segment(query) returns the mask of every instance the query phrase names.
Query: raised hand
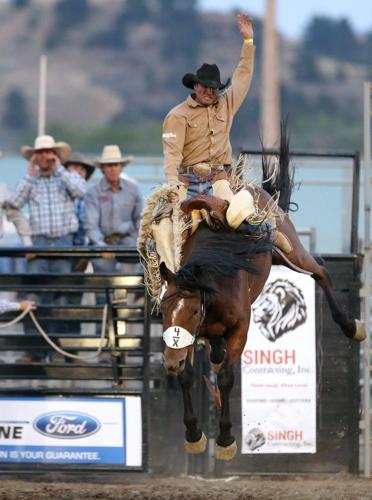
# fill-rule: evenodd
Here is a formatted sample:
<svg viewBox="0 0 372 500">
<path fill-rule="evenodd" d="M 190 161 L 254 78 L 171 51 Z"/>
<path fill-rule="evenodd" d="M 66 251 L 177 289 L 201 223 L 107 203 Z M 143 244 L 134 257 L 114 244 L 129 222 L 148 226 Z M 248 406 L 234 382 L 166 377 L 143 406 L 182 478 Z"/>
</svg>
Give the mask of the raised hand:
<svg viewBox="0 0 372 500">
<path fill-rule="evenodd" d="M 30 176 L 34 176 L 36 175 L 38 171 L 37 160 L 37 155 L 35 154 L 33 154 L 30 160 L 30 162 L 28 166 L 28 172 Z"/>
<path fill-rule="evenodd" d="M 244 38 L 252 38 L 254 37 L 254 33 L 252 23 L 252 18 L 246 14 L 238 14 L 236 20 L 237 18 L 237 22 L 240 33 L 243 39 Z"/>
</svg>

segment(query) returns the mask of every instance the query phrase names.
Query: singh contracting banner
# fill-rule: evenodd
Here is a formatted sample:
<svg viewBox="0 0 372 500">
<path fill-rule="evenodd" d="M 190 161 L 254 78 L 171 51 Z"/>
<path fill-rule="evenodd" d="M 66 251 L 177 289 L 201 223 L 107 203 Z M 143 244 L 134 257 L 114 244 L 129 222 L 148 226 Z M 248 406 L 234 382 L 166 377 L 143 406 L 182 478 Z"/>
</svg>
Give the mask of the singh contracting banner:
<svg viewBox="0 0 372 500">
<path fill-rule="evenodd" d="M 241 360 L 242 394 L 242 453 L 316 453 L 316 345 L 315 322 L 315 284 L 313 279 L 306 275 L 297 273 L 281 266 L 273 266 L 270 276 L 262 293 L 253 306 L 248 338 Z"/>
</svg>

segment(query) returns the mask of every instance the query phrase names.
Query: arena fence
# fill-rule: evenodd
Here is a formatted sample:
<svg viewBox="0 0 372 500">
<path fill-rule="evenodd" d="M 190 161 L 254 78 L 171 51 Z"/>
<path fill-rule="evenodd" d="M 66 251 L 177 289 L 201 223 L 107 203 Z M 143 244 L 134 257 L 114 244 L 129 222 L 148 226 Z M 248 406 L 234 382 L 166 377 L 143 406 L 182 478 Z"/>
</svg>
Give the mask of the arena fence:
<svg viewBox="0 0 372 500">
<path fill-rule="evenodd" d="M 132 466 L 125 463 L 82 463 L 78 461 L 69 463 L 52 462 L 57 452 L 45 446 L 51 460 L 37 461 L 10 461 L 3 458 L 17 451 L 16 447 L 0 446 L 0 470 L 10 472 L 45 472 L 53 470 L 80 472 L 89 469 L 105 471 L 137 470 L 163 474 L 189 473 L 213 476 L 268 473 L 358 472 L 359 454 L 359 345 L 345 339 L 331 319 L 321 291 L 317 289 L 317 343 L 317 450 L 315 454 L 239 455 L 229 464 L 214 461 L 214 442 L 218 428 L 218 412 L 203 380 L 204 375 L 212 380 L 206 349 L 201 341 L 196 348 L 197 372 L 194 396 L 198 415 L 209 441 L 208 451 L 200 457 L 189 456 L 184 452 L 181 391 L 175 378 L 166 376 L 162 364 L 162 344 L 160 318 L 151 313 L 151 304 L 144 292 L 141 271 L 132 274 L 114 275 L 79 274 L 35 276 L 21 273 L 1 274 L 2 290 L 19 294 L 56 291 L 68 294 L 82 292 L 90 294 L 104 292 L 109 306 L 103 352 L 98 358 L 87 361 L 66 358 L 54 352 L 38 332 L 23 334 L 18 324 L 0 332 L 0 356 L 4 362 L 0 364 L 0 405 L 25 405 L 30 400 L 37 405 L 51 402 L 52 411 L 43 409 L 40 416 L 56 412 L 55 401 L 72 404 L 73 408 L 109 401 L 113 402 L 132 397 L 141 398 L 142 444 L 140 465 Z M 58 307 L 53 304 L 46 304 L 36 310 L 36 316 L 43 327 L 54 322 L 56 332 L 49 335 L 59 347 L 82 356 L 88 355 L 99 348 L 99 326 L 104 306 L 85 299 L 82 305 L 70 304 Z M 330 256 L 324 256 L 332 276 L 339 299 L 358 317 L 359 311 L 359 287 L 360 259 L 355 256 Z M 241 413 L 240 376 L 238 372 L 232 402 L 234 430 L 240 449 L 241 433 Z M 15 417 L 1 415 L 0 438 L 3 444 L 6 433 L 14 432 Z M 25 351 L 41 354 L 43 359 L 37 362 L 14 362 Z M 79 254 L 79 250 L 34 249 L 39 253 L 67 256 L 72 253 Z M 137 262 L 137 251 L 128 249 L 120 256 L 133 264 Z M 74 450 L 64 443 L 58 447 L 58 453 L 68 457 Z M 1 255 L 22 255 L 22 249 L 3 249 Z M 14 318 L 16 312 L 0 317 L 4 322 Z M 29 420 L 24 414 L 18 427 Z M 87 257 L 89 251 L 80 249 L 80 255 Z M 127 426 L 135 427 L 137 422 L 133 419 Z M 70 323 L 70 331 L 60 331 Z M 25 446 L 24 454 L 34 448 Z M 94 248 L 93 255 L 101 253 Z"/>
<path fill-rule="evenodd" d="M 98 275 L 86 273 L 73 273 L 69 275 L 31 275 L 20 271 L 1 274 L 2 290 L 23 297 L 30 293 L 49 293 L 53 290 L 70 296 L 83 294 L 83 304 L 73 301 L 57 307 L 52 303 L 42 305 L 35 312 L 42 328 L 54 323 L 50 338 L 62 349 L 79 356 L 92 355 L 100 346 L 100 324 L 105 307 L 94 302 L 94 294 L 104 294 L 107 305 L 102 355 L 88 361 L 65 357 L 56 353 L 36 330 L 25 335 L 23 330 L 29 319 L 0 331 L 0 377 L 1 381 L 0 399 L 19 402 L 18 398 L 29 399 L 74 400 L 121 400 L 132 396 L 141 398 L 142 444 L 140 462 L 135 466 L 122 463 L 77 463 L 4 461 L 0 455 L 0 469 L 4 471 L 47 471 L 51 470 L 82 471 L 87 469 L 116 471 L 133 470 L 172 474 L 177 473 L 216 475 L 263 473 L 335 472 L 342 471 L 357 473 L 359 468 L 359 417 L 360 411 L 359 346 L 344 339 L 333 323 L 321 292 L 317 289 L 317 432 L 318 452 L 313 455 L 292 455 L 249 457 L 241 455 L 228 465 L 216 462 L 213 457 L 213 446 L 217 425 L 217 411 L 204 384 L 196 384 L 195 391 L 197 410 L 209 440 L 208 452 L 199 457 L 187 456 L 183 448 L 182 402 L 177 380 L 164 374 L 162 363 L 162 344 L 160 318 L 152 313 L 152 305 L 144 290 L 142 272 L 138 270 L 122 274 Z M 360 171 L 359 154 L 335 155 L 351 159 L 353 166 L 350 255 L 325 255 L 326 264 L 330 269 L 339 297 L 357 317 L 359 312 L 360 258 L 356 254 L 358 248 L 357 225 L 359 203 L 358 190 Z M 36 253 L 50 257 L 71 256 L 88 259 L 100 256 L 103 251 L 113 251 L 128 265 L 138 264 L 138 256 L 134 249 L 105 248 L 32 249 Z M 203 375 L 211 376 L 205 348 L 202 343 L 197 346 L 197 377 L 200 381 Z M 232 403 L 238 443 L 241 438 L 239 427 L 240 412 L 240 381 L 238 376 Z M 0 248 L 0 257 L 24 257 L 25 248 Z M 40 362 L 15 362 L 25 352 L 42 354 Z M 328 155 L 294 152 L 295 156 L 323 157 Z M 8 430 L 3 418 L 0 427 L 0 440 Z M 2 323 L 14 319 L 16 313 L 0 316 Z M 244 150 L 251 155 L 262 152 Z"/>
<path fill-rule="evenodd" d="M 121 250 L 106 247 L 105 251 L 114 251 L 118 257 L 135 270 L 120 274 L 73 273 L 66 275 L 51 274 L 37 275 L 22 273 L 1 274 L 1 291 L 11 298 L 16 294 L 18 300 L 31 297 L 37 300 L 44 294 L 58 293 L 63 298 L 62 305 L 44 300 L 34 313 L 39 330 L 47 332 L 49 338 L 65 356 L 54 350 L 42 336 L 28 315 L 22 321 L 0 330 L 0 403 L 3 407 L 0 429 L 1 448 L 0 465 L 1 470 L 26 470 L 55 469 L 94 468 L 116 470 L 148 470 L 148 450 L 149 346 L 151 305 L 144 287 L 136 250 Z M 45 441 L 26 441 L 24 448 L 15 445 L 14 433 L 25 435 L 32 427 L 38 430 L 40 436 L 47 434 L 46 428 L 56 427 L 58 419 L 66 434 L 58 436 L 56 429 L 48 437 L 54 439 L 54 448 L 48 448 Z M 98 257 L 102 252 L 98 249 L 53 249 L 33 248 L 33 252 L 49 258 L 62 257 L 87 258 Z M 91 432 L 97 434 L 98 428 L 112 443 L 111 448 L 102 445 L 68 447 L 68 443 L 77 442 L 78 435 L 84 425 L 94 427 Z M 24 407 L 26 412 L 52 415 L 49 424 L 24 416 L 18 425 L 16 416 L 9 414 L 16 405 Z M 20 257 L 25 253 L 24 249 L 2 248 L 0 256 Z M 17 316 L 18 312 L 1 315 L 1 326 L 5 326 Z M 130 445 L 136 448 L 135 455 L 128 458 L 128 444 L 133 438 L 135 426 L 137 430 L 136 442 Z M 85 419 L 84 415 L 89 413 L 89 408 L 93 408 L 98 417 Z M 107 411 L 117 413 L 107 425 Z M 140 421 L 132 428 L 129 427 L 129 417 Z M 113 436 L 108 425 L 120 433 L 120 437 Z M 72 422 L 70 435 L 66 430 L 68 422 Z M 95 301 L 94 296 L 101 296 L 101 304 Z"/>
</svg>

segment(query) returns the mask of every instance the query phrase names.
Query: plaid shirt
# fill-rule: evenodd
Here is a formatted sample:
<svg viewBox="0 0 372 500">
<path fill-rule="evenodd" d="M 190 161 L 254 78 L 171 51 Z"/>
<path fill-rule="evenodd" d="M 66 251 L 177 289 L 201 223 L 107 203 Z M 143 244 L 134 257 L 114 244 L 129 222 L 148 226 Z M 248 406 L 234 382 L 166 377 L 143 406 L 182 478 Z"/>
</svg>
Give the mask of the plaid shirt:
<svg viewBox="0 0 372 500">
<path fill-rule="evenodd" d="M 26 175 L 23 180 L 19 183 L 8 201 L 13 207 L 20 208 L 28 202 L 30 223 L 33 236 L 43 236 L 52 238 L 56 238 L 74 233 L 78 228 L 78 224 L 74 200 L 84 196 L 86 189 L 86 182 L 81 176 L 74 172 L 70 173 L 61 165 L 49 176 L 42 176 L 38 174 L 34 176 Z"/>
</svg>

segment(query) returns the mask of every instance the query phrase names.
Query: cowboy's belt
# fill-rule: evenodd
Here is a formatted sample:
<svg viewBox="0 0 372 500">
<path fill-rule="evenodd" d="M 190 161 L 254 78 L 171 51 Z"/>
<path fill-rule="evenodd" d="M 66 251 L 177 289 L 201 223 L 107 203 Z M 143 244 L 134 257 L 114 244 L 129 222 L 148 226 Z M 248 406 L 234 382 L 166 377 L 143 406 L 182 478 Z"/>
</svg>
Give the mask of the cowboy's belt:
<svg viewBox="0 0 372 500">
<path fill-rule="evenodd" d="M 181 174 L 192 174 L 196 175 L 200 177 L 207 177 L 217 172 L 222 171 L 226 168 L 224 164 L 214 164 L 203 162 L 192 165 L 181 165 L 179 172 Z"/>
</svg>

